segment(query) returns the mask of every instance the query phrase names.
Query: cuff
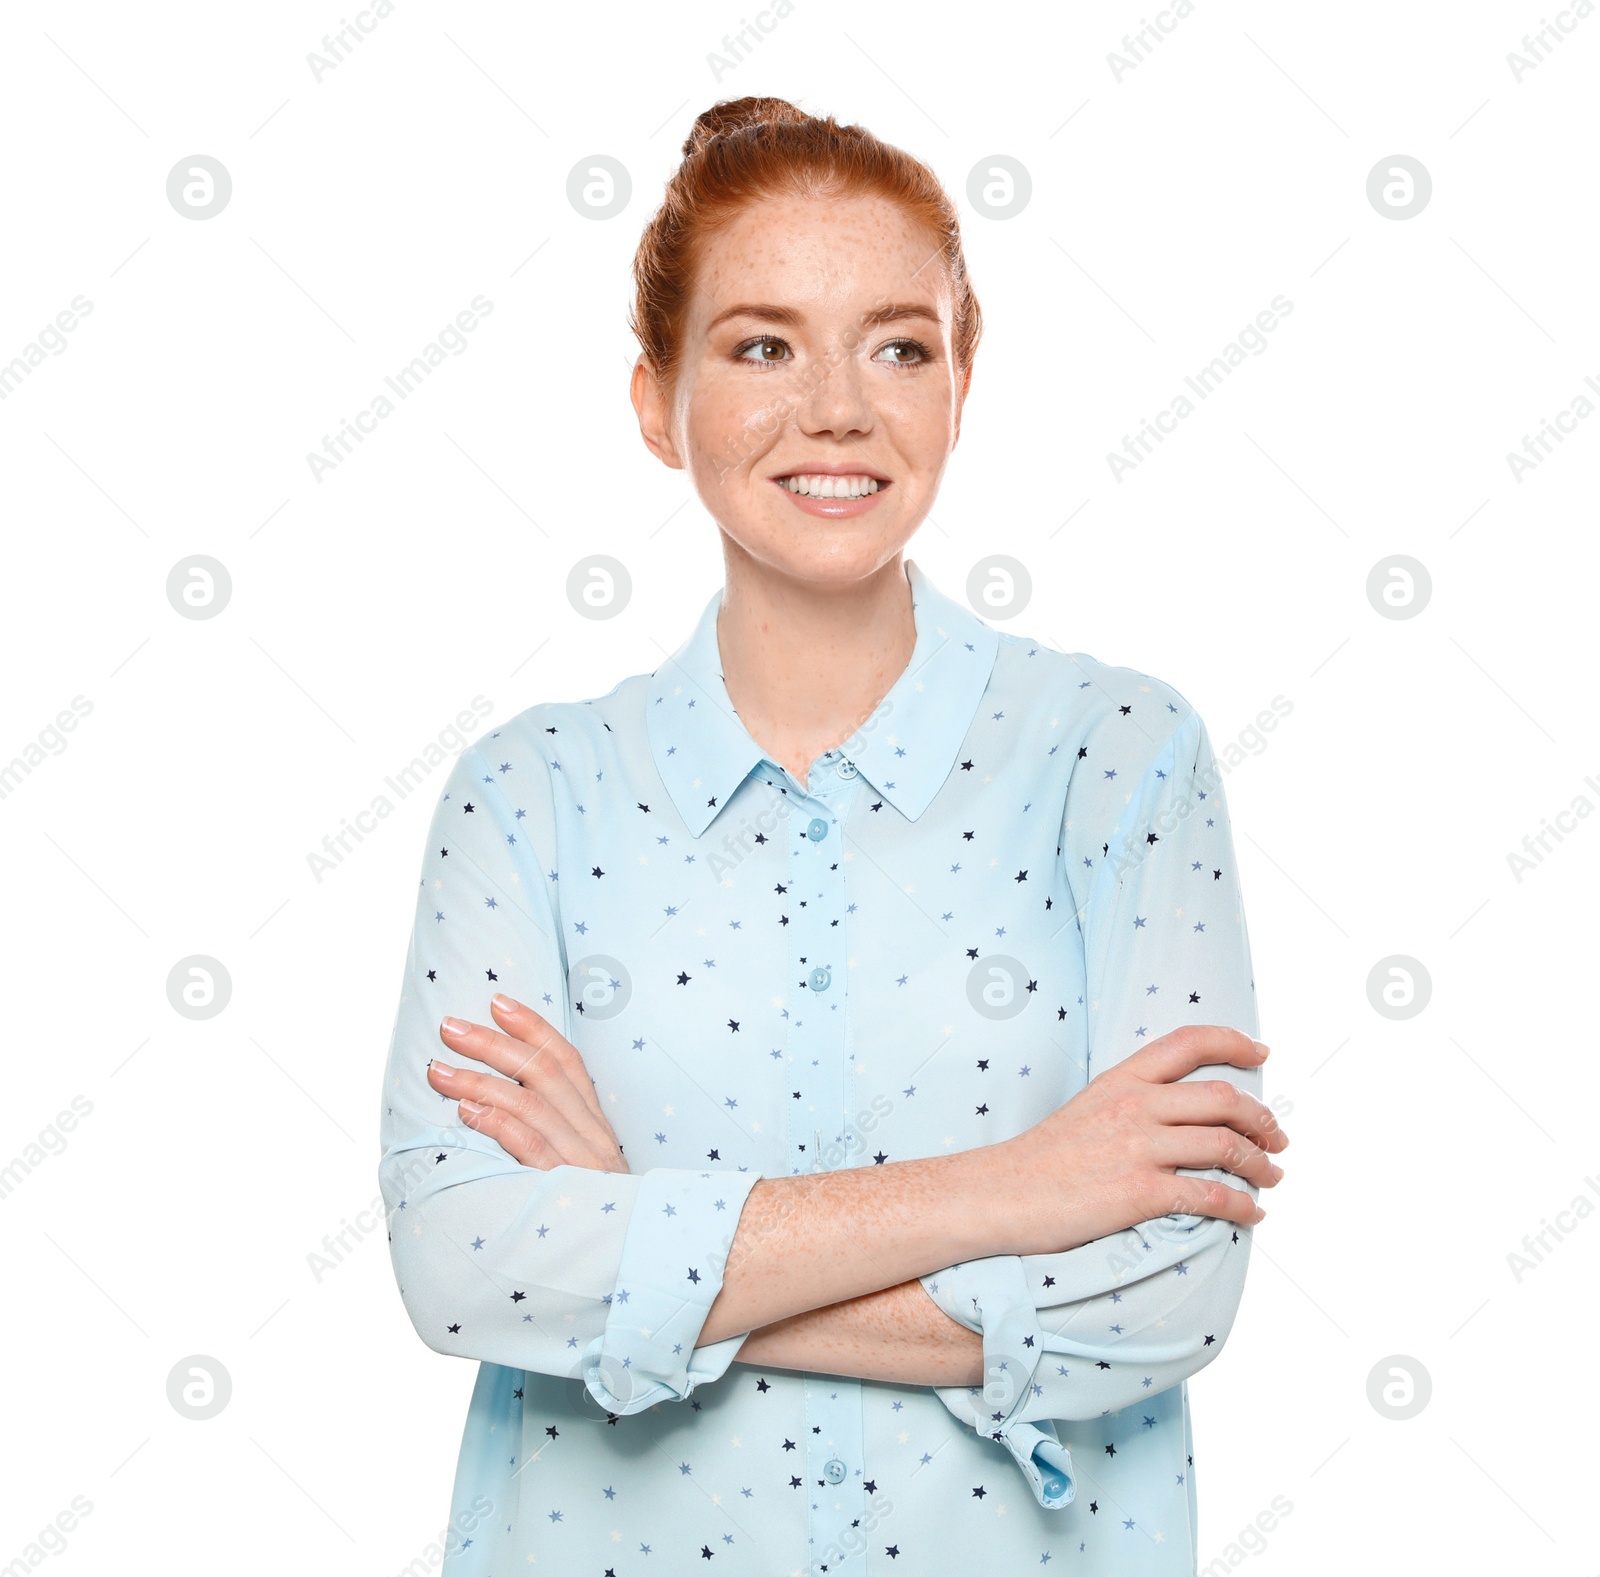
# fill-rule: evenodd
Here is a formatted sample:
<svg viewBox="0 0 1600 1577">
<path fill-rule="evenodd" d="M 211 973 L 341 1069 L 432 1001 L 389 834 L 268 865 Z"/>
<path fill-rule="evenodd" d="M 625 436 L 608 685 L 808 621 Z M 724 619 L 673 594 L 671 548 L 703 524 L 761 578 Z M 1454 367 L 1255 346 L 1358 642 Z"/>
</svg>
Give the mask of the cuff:
<svg viewBox="0 0 1600 1577">
<path fill-rule="evenodd" d="M 1074 1501 L 1076 1488 L 1072 1459 L 1068 1447 L 1059 1441 L 1051 1427 L 1038 1423 L 1007 1425 L 1002 1432 L 1002 1441 L 1019 1465 L 1039 1504 L 1047 1509 L 1060 1509 Z"/>
<path fill-rule="evenodd" d="M 621 1416 L 639 1412 L 662 1400 L 684 1400 L 700 1381 L 718 1378 L 729 1368 L 748 1332 L 697 1349 L 696 1343 L 710 1308 L 721 1289 L 727 1257 L 747 1195 L 763 1174 L 756 1172 L 700 1172 L 659 1167 L 643 1174 L 626 1234 L 604 1331 L 584 1351 L 583 1376 L 587 1391 L 601 1408 Z"/>
<path fill-rule="evenodd" d="M 940 1392 L 949 1406 L 956 1395 L 966 1399 L 963 1407 L 952 1409 L 978 1432 L 1003 1444 L 1019 1465 L 1038 1503 L 1047 1509 L 1059 1509 L 1073 1501 L 1076 1487 L 1070 1451 L 1059 1441 L 1050 1423 L 1024 1422 L 1020 1416 L 1039 1388 L 1033 1377 L 1043 1350 L 1038 1313 L 1020 1256 L 1001 1256 L 966 1262 L 920 1279 L 925 1290 L 946 1315 L 983 1336 L 984 1382 L 980 1392 Z"/>
</svg>

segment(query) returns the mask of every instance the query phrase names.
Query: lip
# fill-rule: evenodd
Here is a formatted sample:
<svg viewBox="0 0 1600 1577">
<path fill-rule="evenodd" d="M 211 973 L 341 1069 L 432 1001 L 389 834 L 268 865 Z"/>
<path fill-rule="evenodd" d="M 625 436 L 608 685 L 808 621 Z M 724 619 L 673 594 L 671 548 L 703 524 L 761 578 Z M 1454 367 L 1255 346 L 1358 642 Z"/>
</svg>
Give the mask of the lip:
<svg viewBox="0 0 1600 1577">
<path fill-rule="evenodd" d="M 777 481 L 789 476 L 817 474 L 839 476 L 849 476 L 856 475 L 869 477 L 884 485 L 892 481 L 889 476 L 873 467 L 858 463 L 799 464 L 782 472 L 770 474 L 769 480 Z"/>
<path fill-rule="evenodd" d="M 792 505 L 804 513 L 821 518 L 842 519 L 862 515 L 875 508 L 892 486 L 890 480 L 869 468 L 856 467 L 828 467 L 791 471 L 769 478 L 770 484 Z M 794 493 L 783 485 L 782 478 L 798 474 L 861 475 L 874 477 L 880 484 L 879 490 L 853 499 L 843 498 L 819 499 Z"/>
</svg>

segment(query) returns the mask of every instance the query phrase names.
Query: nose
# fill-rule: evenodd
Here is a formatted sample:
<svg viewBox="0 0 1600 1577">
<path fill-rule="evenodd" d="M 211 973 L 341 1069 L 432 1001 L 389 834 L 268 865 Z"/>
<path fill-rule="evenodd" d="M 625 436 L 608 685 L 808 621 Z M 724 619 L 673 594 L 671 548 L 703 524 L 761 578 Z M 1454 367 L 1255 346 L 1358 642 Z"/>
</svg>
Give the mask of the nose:
<svg viewBox="0 0 1600 1577">
<path fill-rule="evenodd" d="M 836 437 L 872 431 L 873 413 L 868 390 L 868 371 L 861 366 L 857 353 L 835 342 L 824 361 L 817 364 L 811 384 L 797 409 L 797 422 L 802 431 L 810 435 L 830 434 Z"/>
</svg>

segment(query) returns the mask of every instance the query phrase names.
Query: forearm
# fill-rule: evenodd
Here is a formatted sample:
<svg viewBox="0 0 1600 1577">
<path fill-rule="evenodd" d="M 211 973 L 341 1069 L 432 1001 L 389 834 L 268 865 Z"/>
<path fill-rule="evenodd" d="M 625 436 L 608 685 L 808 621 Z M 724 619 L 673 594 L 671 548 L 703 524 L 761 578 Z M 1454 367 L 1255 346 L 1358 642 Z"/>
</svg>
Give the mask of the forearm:
<svg viewBox="0 0 1600 1577">
<path fill-rule="evenodd" d="M 766 1368 L 798 1370 L 911 1385 L 932 1386 L 979 1385 L 983 1378 L 983 1337 L 943 1313 L 916 1279 L 833 1305 L 810 1310 L 750 1332 L 735 1362 Z"/>
<path fill-rule="evenodd" d="M 761 1179 L 748 1194 L 724 1270 L 723 1283 L 702 1330 L 700 1345 L 769 1326 L 799 1314 L 860 1298 L 967 1259 L 1008 1250 L 994 1240 L 1007 1214 L 996 1208 L 996 1190 L 1008 1173 L 999 1145 L 949 1155 L 806 1175 Z"/>
</svg>

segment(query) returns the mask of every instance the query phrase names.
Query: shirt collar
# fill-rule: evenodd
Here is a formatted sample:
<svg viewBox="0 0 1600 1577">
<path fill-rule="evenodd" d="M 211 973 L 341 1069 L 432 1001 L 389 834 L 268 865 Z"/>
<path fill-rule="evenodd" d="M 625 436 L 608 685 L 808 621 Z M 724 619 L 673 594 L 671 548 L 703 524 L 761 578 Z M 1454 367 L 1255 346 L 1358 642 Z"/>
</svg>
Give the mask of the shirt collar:
<svg viewBox="0 0 1600 1577">
<path fill-rule="evenodd" d="M 911 821 L 920 817 L 950 773 L 988 683 L 998 647 L 998 632 L 938 589 L 912 560 L 904 561 L 912 594 L 916 641 L 907 668 L 860 730 L 827 756 L 848 758 L 878 793 Z M 689 638 L 650 675 L 646 726 L 657 771 L 691 833 L 699 838 L 752 770 L 769 758 L 739 720 L 725 688 L 716 626 L 723 593 L 720 587 L 711 596 Z"/>
</svg>

